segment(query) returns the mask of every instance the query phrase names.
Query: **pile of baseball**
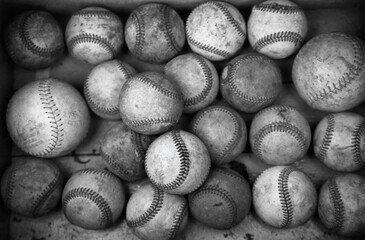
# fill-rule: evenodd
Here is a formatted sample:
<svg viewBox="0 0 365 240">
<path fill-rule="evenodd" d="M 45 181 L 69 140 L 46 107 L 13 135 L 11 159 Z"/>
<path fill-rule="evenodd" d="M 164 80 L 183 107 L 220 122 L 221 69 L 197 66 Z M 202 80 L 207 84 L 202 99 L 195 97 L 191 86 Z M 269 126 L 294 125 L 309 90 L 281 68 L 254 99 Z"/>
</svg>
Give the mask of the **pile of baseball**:
<svg viewBox="0 0 365 240">
<path fill-rule="evenodd" d="M 185 22 L 177 12 L 168 5 L 155 3 L 141 5 L 132 11 L 124 25 L 116 13 L 101 7 L 83 8 L 71 16 L 64 31 L 50 13 L 38 10 L 25 12 L 15 17 L 5 30 L 5 45 L 9 56 L 17 66 L 34 70 L 51 66 L 66 52 L 74 58 L 94 66 L 85 80 L 82 91 L 61 80 L 51 78 L 34 81 L 17 90 L 9 101 L 6 119 L 10 137 L 19 148 L 32 157 L 12 163 L 4 173 L 1 180 L 1 196 L 5 204 L 11 211 L 27 216 L 36 217 L 51 211 L 61 202 L 63 211 L 69 222 L 86 229 L 106 229 L 116 224 L 117 220 L 125 216 L 127 224 L 140 239 L 172 239 L 184 231 L 190 217 L 211 228 L 229 229 L 239 224 L 251 210 L 266 224 L 278 228 L 290 228 L 302 225 L 317 213 L 323 225 L 328 231 L 349 236 L 365 234 L 365 178 L 355 173 L 365 166 L 365 116 L 348 111 L 365 101 L 365 46 L 363 40 L 342 32 L 320 34 L 307 41 L 307 19 L 301 7 L 287 0 L 268 0 L 253 7 L 247 22 L 236 7 L 226 2 L 212 1 L 198 5 L 190 13 Z M 116 123 L 105 134 L 100 143 L 100 152 L 106 169 L 82 169 L 65 180 L 57 166 L 51 159 L 69 154 L 89 135 L 91 114 Z M 311 108 L 329 113 L 313 130 L 299 110 L 291 106 L 274 104 L 282 90 L 282 74 L 275 60 L 294 56 L 292 80 L 299 95 Z M 328 167 L 340 173 L 316 189 L 310 177 L 291 165 L 303 158 L 311 147 L 317 159 Z M 244 151 L 253 153 L 257 159 L 271 165 L 250 185 L 244 175 L 229 165 Z M 134 67 L 116 58 L 125 44 L 133 58 L 151 64 L 164 64 L 163 72 L 137 72 Z M 134 182 L 142 179 L 149 179 L 131 195 L 126 194 L 125 182 Z M 239 54 L 246 40 L 252 48 L 250 52 Z M 250 123 L 242 117 L 242 113 L 255 114 Z M 225 65 L 219 73 L 215 67 L 217 61 Z M 187 125 L 181 122 L 182 116 L 189 120 Z"/>
</svg>

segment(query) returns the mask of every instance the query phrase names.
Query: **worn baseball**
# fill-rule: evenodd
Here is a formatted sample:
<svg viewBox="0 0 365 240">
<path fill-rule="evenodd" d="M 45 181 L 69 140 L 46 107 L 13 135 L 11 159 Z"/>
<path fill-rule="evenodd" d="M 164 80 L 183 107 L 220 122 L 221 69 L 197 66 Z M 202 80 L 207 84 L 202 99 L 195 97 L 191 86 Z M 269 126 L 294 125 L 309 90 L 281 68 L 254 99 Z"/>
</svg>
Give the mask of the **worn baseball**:
<svg viewBox="0 0 365 240">
<path fill-rule="evenodd" d="M 259 177 L 254 182 L 252 190 L 253 199 L 252 199 L 254 209 L 259 218 L 269 225 L 278 228 L 290 228 L 302 225 L 313 216 L 317 207 L 317 195 L 316 190 L 310 178 L 302 172 L 291 167 L 285 166 L 275 166 L 269 168 L 259 175 Z"/>
<path fill-rule="evenodd" d="M 75 58 L 89 64 L 97 64 L 114 58 L 120 51 L 124 42 L 123 25 L 118 15 L 107 9 L 99 7 L 88 7 L 80 10 L 73 14 L 68 21 L 65 31 L 65 38 L 69 54 Z"/>
<path fill-rule="evenodd" d="M 326 33 L 318 35 L 309 40 L 301 49 L 294 59 L 292 70 L 292 77 L 294 85 L 301 98 L 311 107 L 322 111 L 333 112 L 345 111 L 354 107 L 362 103 L 365 99 L 365 68 L 364 64 L 365 54 L 365 45 L 363 40 L 351 35 L 337 32 L 338 33 Z"/>
<path fill-rule="evenodd" d="M 164 74 L 156 72 L 144 72 L 135 75 L 127 80 L 123 86 L 120 93 L 119 108 L 122 119 L 131 129 L 139 133 L 148 135 L 159 134 L 167 131 L 172 127 L 176 125 L 182 115 L 183 105 L 183 98 L 178 86 L 176 85 L 168 78 Z"/>
<path fill-rule="evenodd" d="M 50 158 L 62 156 L 67 154 L 74 150 L 82 141 L 86 137 L 90 123 L 90 115 L 87 104 L 78 90 L 68 83 L 56 79 L 48 78 L 49 79 L 37 80 L 26 84 L 15 92 L 8 103 L 6 117 L 7 128 L 11 138 L 16 145 L 22 150 L 28 154 L 38 157 Z"/>
<path fill-rule="evenodd" d="M 253 153 L 259 158 L 268 164 L 273 165 L 287 165 L 299 160 L 305 156 L 311 142 L 311 130 L 307 120 L 298 110 L 293 107 L 282 105 L 273 105 L 258 112 L 254 117 L 251 124 L 249 134 L 249 140 Z"/>
<path fill-rule="evenodd" d="M 244 120 L 241 115 L 229 106 L 214 105 L 203 109 L 196 114 L 190 123 L 190 131 L 201 139 L 208 149 L 212 162 L 217 165 L 221 165 L 233 161 L 238 155 L 244 151 L 247 141 L 247 128 Z"/>
<path fill-rule="evenodd" d="M 21 67 L 29 69 L 36 69 L 45 68 L 56 62 L 63 54 L 65 48 L 63 32 L 60 25 L 54 17 L 48 12 L 36 10 L 38 11 L 25 11 L 11 19 L 8 25 L 6 26 L 4 34 L 4 44 L 8 54 L 14 63 Z"/>
<path fill-rule="evenodd" d="M 114 174 L 106 170 L 100 169 L 87 168 L 75 172 L 69 179 L 64 187 L 62 195 L 62 209 L 66 217 L 71 224 L 87 229 L 95 230 L 98 229 L 104 229 L 113 225 L 120 217 L 125 205 L 125 190 L 121 180 Z"/>
<path fill-rule="evenodd" d="M 129 182 L 138 180 L 147 177 L 144 166 L 145 155 L 148 147 L 155 138 L 155 136 L 139 134 L 131 129 L 121 121 L 114 125 L 107 131 L 105 133 L 100 143 L 100 153 L 103 161 L 107 169 L 122 179 Z"/>
<path fill-rule="evenodd" d="M 164 191 L 171 194 L 176 194 L 183 195 L 191 193 L 201 186 L 208 176 L 211 164 L 209 153 L 205 145 L 198 137 L 191 133 L 181 130 L 172 130 L 160 136 L 152 142 L 147 151 L 145 159 L 145 167 L 148 177 L 155 186 Z"/>
<path fill-rule="evenodd" d="M 59 167 L 54 163 L 48 159 L 43 159 L 30 157 L 26 157 L 13 162 L 4 172 L 1 179 L 1 195 L 4 205 L 13 212 L 28 217 L 37 217 L 45 214 L 55 209 L 61 199 L 63 184 L 63 179 Z"/>
<path fill-rule="evenodd" d="M 183 95 L 184 106 L 183 107 L 183 113 L 189 114 L 194 113 L 208 106 L 216 99 L 219 88 L 219 77 L 215 66 L 207 59 L 195 53 L 187 53 L 176 57 L 167 63 L 164 68 L 164 72 L 170 79 L 178 85 Z"/>
<path fill-rule="evenodd" d="M 252 11 L 249 17 L 247 25 L 248 39 L 252 48 L 256 51 L 274 59 L 283 59 L 293 54 L 302 46 L 308 31 L 308 23 L 304 12 L 302 8 L 293 2 L 288 0 L 268 0 L 253 6 Z"/>
<path fill-rule="evenodd" d="M 313 142 L 314 152 L 317 158 L 330 168 L 337 171 L 341 171 L 350 172 L 362 169 L 365 165 L 365 119 L 363 116 L 356 113 L 346 112 L 340 112 L 338 113 L 333 113 L 329 114 L 320 121 L 316 127 L 314 133 Z"/>
<path fill-rule="evenodd" d="M 241 49 L 246 39 L 246 23 L 240 11 L 234 6 L 228 3 L 220 1 L 209 1 L 199 5 L 190 13 L 186 22 L 186 35 L 188 44 L 193 52 L 199 54 L 212 61 L 218 61 L 231 58 L 237 51 Z"/>
<path fill-rule="evenodd" d="M 119 60 L 111 60 L 99 64 L 94 67 L 90 72 L 87 77 L 84 83 L 83 90 L 86 102 L 92 111 L 98 116 L 105 119 L 110 120 L 120 120 L 121 118 L 119 111 L 119 97 L 122 87 L 126 80 L 132 76 L 137 73 L 133 67 L 126 63 Z"/>
<path fill-rule="evenodd" d="M 149 182 L 146 182 L 134 193 L 130 197 L 126 207 L 126 218 L 127 226 L 132 230 L 135 235 L 141 239 L 159 239 L 163 240 L 174 239 L 185 230 L 188 222 L 189 212 L 186 197 L 167 193 L 159 189 Z"/>
<path fill-rule="evenodd" d="M 229 104 L 239 111 L 251 113 L 256 112 L 272 104 L 278 97 L 281 91 L 282 85 L 282 77 L 279 66 L 272 60 L 264 55 L 257 53 L 248 53 L 236 57 L 226 64 L 222 71 L 220 83 L 220 90 L 223 97 Z"/>
<path fill-rule="evenodd" d="M 234 170 L 216 167 L 211 170 L 211 171 L 206 181 L 199 189 L 188 196 L 190 212 L 193 217 L 200 222 L 209 227 L 217 229 L 229 229 L 240 223 L 248 214 L 251 206 L 251 190 L 250 186 L 246 180 Z"/>
<path fill-rule="evenodd" d="M 328 230 L 341 235 L 352 236 L 364 236 L 365 232 L 364 228 L 365 224 L 365 178 L 359 175 L 350 173 L 335 176 L 324 183 L 320 190 L 318 200 L 318 212 L 321 221 Z"/>
<path fill-rule="evenodd" d="M 126 44 L 131 53 L 137 58 L 143 61 L 154 63 L 161 63 L 169 60 L 181 52 L 185 43 L 185 32 L 184 23 L 181 17 L 173 8 L 168 5 L 160 3 L 148 3 L 139 6 L 131 12 L 125 26 L 125 38 Z"/>
</svg>

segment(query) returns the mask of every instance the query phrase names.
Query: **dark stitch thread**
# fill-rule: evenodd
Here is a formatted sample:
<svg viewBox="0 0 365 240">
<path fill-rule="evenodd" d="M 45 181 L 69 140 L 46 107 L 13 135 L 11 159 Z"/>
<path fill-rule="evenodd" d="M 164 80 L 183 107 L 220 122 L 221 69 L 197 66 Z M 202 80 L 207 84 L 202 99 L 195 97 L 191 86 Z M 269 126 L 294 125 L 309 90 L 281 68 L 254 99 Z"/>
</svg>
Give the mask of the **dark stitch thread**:
<svg viewBox="0 0 365 240">
<path fill-rule="evenodd" d="M 119 162 L 114 159 L 113 157 L 106 153 L 101 149 L 100 152 L 100 154 L 103 160 L 115 171 L 120 175 L 127 179 L 128 181 L 132 180 L 132 179 L 128 171 L 122 167 L 120 166 Z"/>
<path fill-rule="evenodd" d="M 106 170 L 93 168 L 86 168 L 78 171 L 77 173 L 88 174 L 93 174 L 98 175 L 102 177 L 109 177 L 119 181 L 119 178 L 117 176 L 110 172 Z"/>
<path fill-rule="evenodd" d="M 283 228 L 290 226 L 292 222 L 294 213 L 293 214 L 294 210 L 293 204 L 291 200 L 291 198 L 288 187 L 288 180 L 289 176 L 294 170 L 291 168 L 285 167 L 287 168 L 282 169 L 278 178 L 278 186 L 279 196 L 283 213 L 283 219 L 280 227 Z"/>
<path fill-rule="evenodd" d="M 129 126 L 135 127 L 146 126 L 162 124 L 168 124 L 175 125 L 178 121 L 171 118 L 166 117 L 162 117 L 160 118 L 154 118 L 138 120 L 131 120 L 125 119 L 125 123 Z"/>
<path fill-rule="evenodd" d="M 365 166 L 365 162 L 363 160 L 361 156 L 361 151 L 360 146 L 361 142 L 361 138 L 365 133 L 365 120 L 362 120 L 356 127 L 353 133 L 353 135 L 351 141 L 351 149 L 354 160 L 357 165 L 362 167 Z"/>
<path fill-rule="evenodd" d="M 140 58 L 143 52 L 143 48 L 145 43 L 145 24 L 143 18 L 144 17 L 140 17 L 140 13 L 137 11 L 133 11 L 131 14 L 131 18 L 135 19 L 136 25 L 136 35 L 135 44 L 132 50 L 131 51 L 135 57 Z"/>
<path fill-rule="evenodd" d="M 113 56 L 116 56 L 116 53 L 112 45 L 107 38 L 102 37 L 96 34 L 86 33 L 82 33 L 72 38 L 68 41 L 68 45 L 70 49 L 74 49 L 76 46 L 76 45 L 84 43 L 90 43 L 98 45 L 103 48 Z"/>
<path fill-rule="evenodd" d="M 302 13 L 302 9 L 301 8 L 296 6 L 292 6 L 280 5 L 276 3 L 272 4 L 267 4 L 263 3 L 253 7 L 253 10 L 260 11 L 275 13 L 282 14 L 295 14 Z"/>
<path fill-rule="evenodd" d="M 117 66 L 119 70 L 123 73 L 125 78 L 127 79 L 133 76 L 132 75 L 132 74 L 130 70 L 126 67 L 124 63 L 119 60 L 117 60 Z"/>
<path fill-rule="evenodd" d="M 120 20 L 118 16 L 112 12 L 108 10 L 98 9 L 84 9 L 79 11 L 73 16 L 90 17 L 94 17 L 109 18 L 113 18 L 119 22 L 120 22 Z"/>
<path fill-rule="evenodd" d="M 220 9 L 225 17 L 226 17 L 229 23 L 231 24 L 241 37 L 245 38 L 246 34 L 240 26 L 239 24 L 233 17 L 229 11 L 223 4 L 219 2 L 215 2 L 211 1 L 210 4 L 212 4 Z"/>
<path fill-rule="evenodd" d="M 142 135 L 132 130 L 130 130 L 130 138 L 136 152 L 136 156 L 140 162 L 144 162 L 144 160 L 146 152 L 145 148 L 143 147 L 142 140 Z"/>
<path fill-rule="evenodd" d="M 174 91 L 167 88 L 165 88 L 157 83 L 156 83 L 147 77 L 143 76 L 139 76 L 132 79 L 139 81 L 156 90 L 166 96 L 172 99 L 182 99 L 182 95 L 179 93 Z"/>
<path fill-rule="evenodd" d="M 320 160 L 324 161 L 326 157 L 327 152 L 330 146 L 334 132 L 335 124 L 334 114 L 329 114 L 327 117 L 327 127 L 325 131 L 325 134 L 322 141 L 319 152 L 318 157 Z"/>
<path fill-rule="evenodd" d="M 340 231 L 343 227 L 345 214 L 345 209 L 343 201 L 336 182 L 334 178 L 329 181 L 328 187 L 330 195 L 330 199 L 333 204 L 334 210 L 334 221 L 333 226 L 329 228 L 336 231 L 336 232 Z"/>
<path fill-rule="evenodd" d="M 13 165 L 9 170 L 7 180 L 7 184 L 6 184 L 4 204 L 7 208 L 11 209 L 11 205 L 14 188 L 14 187 L 16 180 L 16 174 L 20 168 L 19 166 Z"/>
<path fill-rule="evenodd" d="M 175 238 L 182 223 L 184 218 L 188 212 L 188 208 L 186 202 L 184 201 L 182 205 L 180 207 L 174 218 L 173 223 L 168 235 L 168 239 L 171 240 Z"/>
<path fill-rule="evenodd" d="M 166 5 L 163 5 L 162 10 L 161 8 L 163 19 L 163 23 L 164 34 L 167 41 L 168 47 L 177 53 L 181 51 L 182 47 L 178 44 L 174 36 L 170 19 L 170 13 L 173 11 L 172 8 Z"/>
<path fill-rule="evenodd" d="M 258 39 L 253 48 L 257 51 L 259 51 L 263 48 L 269 45 L 273 44 L 277 42 L 293 42 L 296 46 L 302 44 L 304 40 L 302 36 L 298 33 L 289 31 L 285 31 L 283 32 L 276 32 L 265 36 L 259 39 Z"/>
</svg>

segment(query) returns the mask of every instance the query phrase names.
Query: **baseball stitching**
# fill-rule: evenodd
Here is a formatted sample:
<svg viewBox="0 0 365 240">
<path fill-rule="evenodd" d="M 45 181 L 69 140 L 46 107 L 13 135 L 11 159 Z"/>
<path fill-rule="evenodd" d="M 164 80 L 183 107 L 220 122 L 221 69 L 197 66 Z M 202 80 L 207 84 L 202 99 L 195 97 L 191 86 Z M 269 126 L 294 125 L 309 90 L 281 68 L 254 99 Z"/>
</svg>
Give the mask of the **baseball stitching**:
<svg viewBox="0 0 365 240">
<path fill-rule="evenodd" d="M 151 204 L 147 211 L 140 216 L 134 219 L 126 219 L 127 225 L 132 228 L 139 227 L 145 224 L 153 219 L 160 211 L 163 205 L 164 201 L 164 192 L 154 186 L 152 186 L 153 190 L 153 199 Z"/>
<path fill-rule="evenodd" d="M 129 126 L 136 127 L 146 126 L 164 124 L 170 124 L 175 125 L 178 121 L 172 118 L 166 117 L 161 117 L 159 118 L 154 118 L 138 120 L 131 120 L 125 119 L 125 123 Z"/>
<path fill-rule="evenodd" d="M 230 194 L 229 192 L 222 188 L 217 185 L 205 185 L 192 195 L 191 201 L 190 201 L 193 206 L 195 199 L 201 197 L 205 198 L 206 196 L 204 195 L 215 195 L 219 197 L 224 201 L 225 201 L 228 207 L 229 211 L 229 212 L 226 216 L 230 217 L 229 218 L 229 227 L 227 228 L 231 228 L 234 225 L 237 218 L 237 208 L 234 200 Z"/>
<path fill-rule="evenodd" d="M 100 36 L 96 34 L 88 33 L 82 33 L 73 37 L 67 42 L 68 44 L 69 49 L 72 51 L 77 45 L 85 43 L 90 43 L 98 45 L 104 49 L 108 52 L 113 56 L 117 55 L 116 54 L 116 52 L 114 50 L 112 43 L 106 38 Z"/>
<path fill-rule="evenodd" d="M 290 194 L 288 187 L 288 180 L 289 176 L 294 170 L 291 168 L 286 168 L 282 169 L 278 178 L 278 189 L 281 206 L 283 215 L 283 219 L 280 227 L 282 228 L 289 227 L 293 221 L 294 209 Z"/>
<path fill-rule="evenodd" d="M 173 223 L 168 235 L 168 239 L 174 239 L 178 232 L 182 222 L 184 218 L 188 212 L 188 208 L 186 202 L 184 201 L 182 205 L 180 207 L 174 218 Z"/>
<path fill-rule="evenodd" d="M 131 51 L 135 57 L 136 56 L 138 58 L 141 56 L 145 41 L 145 25 L 143 17 L 141 17 L 139 11 L 133 11 L 131 14 L 131 18 L 135 20 L 136 26 L 136 36 L 135 43 L 133 49 L 131 49 Z"/>
<path fill-rule="evenodd" d="M 322 141 L 319 152 L 318 157 L 320 160 L 324 161 L 326 157 L 328 151 L 333 137 L 335 126 L 335 121 L 334 116 L 333 114 L 329 114 L 327 117 L 327 127 L 325 131 L 325 134 Z"/>
<path fill-rule="evenodd" d="M 67 206 L 70 201 L 76 198 L 85 198 L 91 200 L 99 208 L 101 215 L 101 224 L 104 225 L 104 224 L 108 226 L 112 224 L 113 220 L 112 218 L 113 214 L 108 203 L 104 198 L 104 197 L 99 194 L 95 191 L 91 189 L 83 187 L 79 187 L 81 188 L 75 188 L 67 192 L 67 193 L 63 200 L 63 209 L 67 209 Z"/>
<path fill-rule="evenodd" d="M 106 153 L 101 149 L 100 152 L 100 154 L 103 160 L 105 160 L 108 165 L 115 171 L 120 175 L 128 179 L 128 180 L 132 179 L 130 177 L 130 173 L 124 168 L 120 166 L 119 162 L 114 159 L 113 157 Z"/>
<path fill-rule="evenodd" d="M 235 81 L 235 74 L 237 70 L 237 69 L 241 64 L 249 62 L 258 61 L 256 62 L 262 61 L 266 62 L 273 63 L 272 61 L 268 59 L 261 56 L 254 55 L 250 55 L 242 57 L 232 65 L 227 78 L 221 82 L 223 85 L 227 83 L 228 83 L 230 87 L 234 94 L 238 96 L 239 98 L 252 105 L 259 104 L 265 104 L 270 102 L 277 96 L 257 96 L 259 97 L 250 96 L 246 94 L 240 89 L 238 87 Z"/>
<path fill-rule="evenodd" d="M 166 88 L 165 88 L 158 84 L 146 77 L 142 76 L 139 76 L 133 79 L 143 83 L 155 90 L 172 99 L 182 99 L 182 98 L 181 94 Z"/>
<path fill-rule="evenodd" d="M 89 174 L 93 174 L 100 175 L 102 177 L 109 177 L 119 181 L 119 178 L 110 172 L 105 170 L 99 169 L 87 168 L 85 169 L 79 170 L 78 173 Z"/>
<path fill-rule="evenodd" d="M 6 190 L 4 196 L 4 203 L 7 208 L 11 209 L 11 205 L 14 188 L 14 187 L 16 180 L 16 174 L 18 169 L 20 169 L 18 166 L 14 165 L 13 165 L 10 169 L 8 173 L 6 188 Z"/>
<path fill-rule="evenodd" d="M 142 140 L 142 135 L 132 130 L 130 130 L 130 137 L 131 141 L 134 146 L 135 152 L 137 154 L 135 154 L 139 161 L 142 162 L 144 161 L 144 159 L 146 152 L 145 148 L 143 147 Z"/>
<path fill-rule="evenodd" d="M 120 21 L 119 17 L 117 15 L 110 11 L 99 9 L 101 10 L 95 9 L 84 9 L 79 11 L 73 16 L 88 17 L 94 17 L 109 18 L 113 18 L 118 21 Z"/>
<path fill-rule="evenodd" d="M 353 135 L 351 141 L 351 146 L 353 158 L 355 162 L 357 165 L 362 167 L 365 166 L 365 162 L 363 160 L 361 156 L 361 151 L 360 146 L 361 142 L 361 138 L 365 133 L 365 120 L 362 120 L 356 127 L 353 133 Z"/>
<path fill-rule="evenodd" d="M 150 173 L 148 168 L 146 166 L 146 170 L 147 174 L 151 180 L 159 189 L 166 190 L 171 190 L 176 189 L 182 185 L 186 179 L 189 173 L 190 165 L 190 159 L 189 152 L 185 143 L 183 139 L 180 134 L 180 130 L 174 130 L 169 133 L 171 133 L 171 137 L 176 149 L 180 159 L 180 167 L 179 172 L 176 178 L 172 182 L 165 184 L 156 182 L 153 177 Z"/>
<path fill-rule="evenodd" d="M 37 46 L 32 40 L 28 31 L 29 27 L 31 23 L 31 18 L 38 15 L 42 15 L 36 11 L 32 11 L 29 13 L 20 20 L 19 32 L 19 36 L 22 42 L 26 48 L 34 54 L 43 57 L 52 57 L 57 54 L 61 52 L 62 49 L 63 51 L 63 46 L 61 45 L 54 48 L 45 48 Z"/>
<path fill-rule="evenodd" d="M 344 34 L 336 33 L 331 33 L 332 36 L 340 36 L 349 40 L 350 40 L 353 47 L 355 61 L 354 59 L 353 63 L 354 67 L 349 68 L 348 72 L 345 72 L 342 77 L 337 80 L 337 83 L 333 83 L 330 85 L 317 92 L 312 92 L 309 97 L 309 98 L 312 103 L 326 99 L 332 94 L 336 94 L 347 88 L 355 79 L 360 74 L 363 69 L 364 61 L 364 56 L 363 49 L 359 41 L 355 38 Z"/>
<path fill-rule="evenodd" d="M 253 47 L 256 51 L 260 51 L 263 48 L 269 45 L 273 44 L 277 42 L 291 42 L 295 44 L 295 46 L 300 45 L 304 42 L 304 38 L 298 33 L 297 32 L 285 31 L 281 31 L 283 32 L 278 32 L 272 33 L 261 38 L 256 41 Z"/>
<path fill-rule="evenodd" d="M 300 7 L 296 6 L 294 6 L 280 5 L 276 3 L 274 4 L 263 3 L 253 7 L 253 10 L 258 11 L 268 12 L 272 13 L 281 14 L 299 14 L 303 13 L 302 9 Z"/>
<path fill-rule="evenodd" d="M 55 150 L 62 145 L 64 136 L 63 131 L 64 131 L 61 114 L 60 110 L 57 108 L 55 100 L 51 92 L 51 86 L 52 80 L 48 79 L 40 81 L 38 88 L 40 100 L 44 110 L 45 110 L 45 114 L 49 120 L 49 127 L 51 128 L 51 132 L 50 137 L 48 141 L 48 146 L 42 151 L 38 153 L 34 153 L 34 155 L 43 156 L 48 154 Z"/>
<path fill-rule="evenodd" d="M 334 178 L 329 181 L 328 187 L 330 195 L 330 199 L 333 205 L 334 209 L 334 221 L 333 226 L 329 228 L 334 230 L 338 232 L 339 231 L 343 228 L 345 215 L 345 209 L 343 201 L 336 182 Z"/>
<path fill-rule="evenodd" d="M 180 47 L 176 40 L 173 33 L 170 18 L 170 13 L 173 11 L 172 8 L 166 5 L 163 5 L 161 9 L 163 18 L 163 23 L 162 25 L 164 34 L 169 48 L 171 49 L 177 53 L 181 51 L 182 47 Z"/>
<path fill-rule="evenodd" d="M 124 76 L 125 79 L 130 79 L 128 78 L 132 77 L 132 73 L 119 59 L 117 62 L 117 66 L 120 71 L 121 71 Z"/>
</svg>

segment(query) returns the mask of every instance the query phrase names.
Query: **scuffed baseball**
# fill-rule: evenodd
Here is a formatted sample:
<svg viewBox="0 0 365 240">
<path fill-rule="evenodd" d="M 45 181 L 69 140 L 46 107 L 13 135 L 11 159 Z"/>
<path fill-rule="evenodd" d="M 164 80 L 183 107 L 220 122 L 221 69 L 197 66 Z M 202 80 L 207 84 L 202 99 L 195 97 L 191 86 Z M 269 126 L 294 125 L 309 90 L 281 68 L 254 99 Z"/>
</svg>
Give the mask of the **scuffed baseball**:
<svg viewBox="0 0 365 240">
<path fill-rule="evenodd" d="M 320 190 L 318 200 L 318 212 L 321 221 L 328 230 L 334 233 L 347 236 L 364 236 L 365 232 L 364 226 L 365 224 L 365 178 L 359 175 L 350 173 L 335 176 L 324 183 Z"/>
<path fill-rule="evenodd" d="M 122 87 L 126 80 L 132 76 L 137 73 L 133 67 L 126 63 L 119 60 L 110 60 L 97 65 L 91 70 L 86 79 L 84 83 L 83 92 L 87 103 L 91 110 L 97 115 L 102 118 L 109 120 L 120 120 L 121 118 L 119 111 L 119 97 Z"/>
<path fill-rule="evenodd" d="M 126 221 L 128 226 L 138 238 L 147 240 L 158 239 L 162 240 L 175 239 L 185 230 L 188 222 L 189 212 L 187 202 L 184 196 L 169 194 L 159 189 L 148 181 L 135 192 L 131 196 L 128 201 L 126 208 Z"/>
<path fill-rule="evenodd" d="M 19 14 L 12 18 L 6 27 L 4 33 L 4 44 L 8 54 L 14 63 L 24 68 L 31 69 L 38 69 L 48 67 L 57 61 L 62 55 L 65 49 L 63 31 L 60 25 L 54 17 L 49 13 L 45 11 L 33 10 L 35 11 L 26 11 Z"/>
<path fill-rule="evenodd" d="M 302 172 L 291 167 L 285 166 L 274 166 L 261 173 L 254 183 L 252 190 L 253 199 L 252 199 L 254 209 L 259 218 L 269 225 L 278 228 L 290 228 L 302 225 L 303 224 L 312 217 L 316 210 L 317 204 L 317 195 L 316 190 L 311 180 Z"/>
<path fill-rule="evenodd" d="M 217 229 L 229 229 L 240 223 L 248 214 L 251 206 L 251 191 L 250 186 L 246 180 L 234 170 L 227 169 L 223 168 L 215 167 L 211 171 L 207 179 L 199 189 L 188 196 L 189 204 L 189 208 L 192 216 L 200 222 L 209 227 Z"/>
<path fill-rule="evenodd" d="M 49 79 L 37 80 L 26 84 L 15 92 L 8 103 L 6 117 L 7 128 L 11 138 L 18 147 L 25 152 L 33 156 L 48 158 L 63 156 L 74 150 L 86 136 L 90 123 L 90 115 L 87 104 L 78 90 L 68 83 L 56 79 L 48 78 Z"/>
<path fill-rule="evenodd" d="M 28 217 L 37 217 L 45 214 L 56 208 L 61 199 L 63 184 L 63 179 L 59 167 L 54 163 L 48 159 L 43 159 L 30 157 L 27 157 L 14 161 L 4 172 L 1 179 L 1 195 L 4 205 L 13 212 Z"/>
<path fill-rule="evenodd" d="M 330 112 L 338 112 L 348 110 L 362 103 L 365 99 L 365 46 L 364 41 L 354 36 L 344 33 L 336 32 L 338 33 L 324 33 L 316 36 L 309 40 L 300 50 L 294 60 L 292 70 L 292 77 L 294 85 L 300 96 L 311 107 L 318 110 Z"/>
<path fill-rule="evenodd" d="M 148 135 L 159 134 L 167 131 L 172 127 L 176 125 L 182 115 L 183 105 L 183 98 L 179 88 L 163 74 L 156 72 L 144 72 L 135 75 L 127 80 L 123 86 L 120 95 L 119 104 L 119 108 L 122 119 L 131 129 L 139 133 Z"/>
<path fill-rule="evenodd" d="M 176 57 L 167 63 L 164 68 L 164 72 L 170 79 L 178 85 L 183 95 L 184 106 L 183 107 L 183 113 L 192 114 L 208 106 L 216 99 L 219 88 L 219 79 L 217 71 L 214 65 L 207 59 L 195 53 L 187 53 Z"/>
<path fill-rule="evenodd" d="M 205 145 L 198 137 L 191 133 L 181 130 L 173 130 L 158 136 L 150 145 L 147 151 L 145 159 L 145 167 L 148 177 L 155 186 L 164 191 L 171 194 L 177 194 L 181 195 L 188 194 L 192 192 L 202 185 L 208 176 L 211 164 L 209 153 Z"/>
<path fill-rule="evenodd" d="M 317 158 L 330 168 L 337 171 L 344 171 L 348 172 L 360 170 L 365 166 L 365 118 L 359 114 L 348 112 L 341 112 L 339 113 L 331 113 L 321 120 L 316 127 L 314 133 L 313 144 L 314 152 Z"/>
<path fill-rule="evenodd" d="M 272 104 L 279 96 L 282 86 L 282 77 L 279 66 L 272 60 L 264 55 L 257 53 L 248 53 L 236 57 L 226 64 L 222 71 L 220 83 L 220 90 L 224 99 L 232 106 L 239 111 L 253 113 L 251 112 L 256 112 Z"/>
<path fill-rule="evenodd" d="M 94 230 L 99 229 L 104 229 L 109 227 L 115 223 L 121 215 L 125 205 L 125 190 L 121 180 L 115 175 L 109 171 L 100 169 L 86 168 L 76 172 L 69 178 L 64 187 L 62 195 L 62 209 L 66 217 L 71 224 L 81 227 L 81 228 Z"/>
<path fill-rule="evenodd" d="M 305 156 L 309 147 L 311 140 L 311 130 L 307 120 L 296 108 L 283 105 L 273 105 L 273 106 L 265 108 L 258 112 L 254 117 L 251 124 L 249 134 L 249 140 L 252 150 L 255 155 L 266 163 L 272 165 L 287 165 L 299 160 Z"/>
<path fill-rule="evenodd" d="M 131 129 L 121 121 L 114 125 L 107 131 L 104 134 L 100 144 L 100 153 L 103 161 L 107 169 L 125 181 L 135 181 L 147 177 L 144 166 L 145 155 L 148 147 L 155 138 L 154 136 L 139 134 Z"/>
<path fill-rule="evenodd" d="M 237 51 L 241 49 L 246 39 L 246 23 L 240 11 L 234 6 L 229 3 L 218 1 L 209 1 L 199 5 L 193 9 L 186 22 L 186 33 L 187 41 L 192 51 L 203 56 L 208 59 L 214 61 L 218 61 L 228 59 L 234 55 Z"/>
<path fill-rule="evenodd" d="M 214 105 L 203 109 L 196 114 L 190 123 L 190 131 L 201 139 L 206 146 L 210 154 L 212 162 L 217 165 L 221 165 L 233 161 L 238 155 L 244 151 L 247 141 L 247 128 L 244 119 L 235 110 L 228 106 Z"/>
<path fill-rule="evenodd" d="M 143 61 L 154 63 L 161 63 L 169 60 L 181 52 L 185 43 L 185 32 L 184 23 L 181 17 L 173 8 L 168 5 L 160 3 L 147 3 L 139 6 L 131 12 L 125 26 L 125 38 L 126 44 L 131 53 L 137 58 Z"/>
<path fill-rule="evenodd" d="M 100 7 L 88 7 L 80 10 L 73 14 L 67 23 L 65 31 L 65 38 L 69 54 L 75 58 L 89 64 L 97 64 L 114 58 L 120 51 L 123 45 L 124 41 L 123 25 L 118 15 L 107 9 Z"/>
<path fill-rule="evenodd" d="M 293 54 L 302 46 L 308 31 L 308 23 L 304 12 L 302 8 L 293 2 L 288 0 L 270 0 L 259 3 L 253 6 L 252 11 L 249 17 L 247 24 L 248 39 L 253 49 L 258 52 L 275 59 L 283 59 Z"/>
</svg>

